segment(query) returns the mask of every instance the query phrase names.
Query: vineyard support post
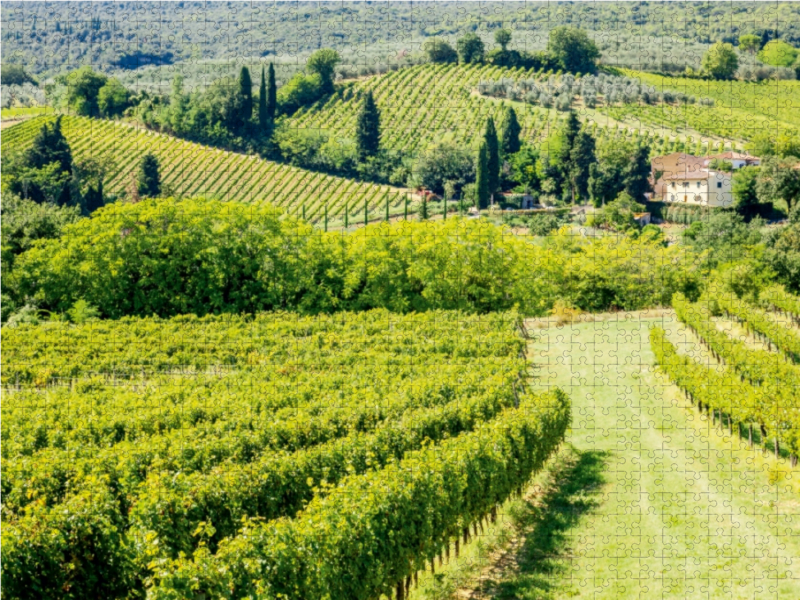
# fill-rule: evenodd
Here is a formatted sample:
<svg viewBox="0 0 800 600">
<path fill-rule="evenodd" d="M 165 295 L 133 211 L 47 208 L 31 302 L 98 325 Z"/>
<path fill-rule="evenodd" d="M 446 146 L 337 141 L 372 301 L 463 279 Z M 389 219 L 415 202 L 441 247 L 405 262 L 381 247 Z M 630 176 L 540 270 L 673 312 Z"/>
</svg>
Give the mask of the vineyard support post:
<svg viewBox="0 0 800 600">
<path fill-rule="evenodd" d="M 328 230 L 328 206 L 326 202 L 324 209 L 324 231 L 327 232 Z"/>
<path fill-rule="evenodd" d="M 368 203 L 367 198 L 365 198 L 364 203 L 364 226 L 366 227 L 368 223 Z"/>
<path fill-rule="evenodd" d="M 344 213 L 344 225 L 345 231 L 348 227 L 348 212 L 349 214 L 348 206 L 348 202 L 345 202 Z"/>
</svg>

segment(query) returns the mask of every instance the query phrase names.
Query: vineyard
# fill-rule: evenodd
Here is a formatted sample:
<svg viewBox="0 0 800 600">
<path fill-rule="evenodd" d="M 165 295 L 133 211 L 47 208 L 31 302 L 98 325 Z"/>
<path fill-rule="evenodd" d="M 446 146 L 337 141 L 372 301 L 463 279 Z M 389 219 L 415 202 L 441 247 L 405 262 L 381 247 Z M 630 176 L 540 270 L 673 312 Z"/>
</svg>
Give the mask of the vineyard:
<svg viewBox="0 0 800 600">
<path fill-rule="evenodd" d="M 491 81 L 506 81 L 511 83 L 533 79 L 545 81 L 556 76 L 518 68 L 507 68 L 489 65 L 456 65 L 426 64 L 394 71 L 360 81 L 338 91 L 331 97 L 295 114 L 288 122 L 294 128 L 324 129 L 341 136 L 352 136 L 362 95 L 370 89 L 381 112 L 383 137 L 381 142 L 388 148 L 413 153 L 424 150 L 436 142 L 451 141 L 471 147 L 482 133 L 483 124 L 490 116 L 499 124 L 504 107 L 501 102 L 481 95 L 481 88 Z M 581 109 L 582 119 L 592 122 L 593 133 L 600 139 L 640 138 L 659 148 L 673 149 L 678 136 L 661 135 L 654 127 L 612 123 L 599 112 L 586 113 Z M 542 141 L 558 128 L 567 113 L 556 109 L 515 100 L 511 102 L 516 111 L 522 129 L 521 138 L 533 143 Z"/>
<path fill-rule="evenodd" d="M 569 399 L 558 389 L 534 394 L 528 391 L 524 330 L 515 312 L 476 317 L 441 311 L 408 316 L 373 311 L 307 318 L 285 313 L 238 316 L 125 319 L 76 325 L 54 322 L 4 331 L 3 508 L 4 532 L 2 543 L 4 594 L 16 598 L 67 598 L 139 596 L 170 598 L 199 594 L 220 597 L 314 598 L 327 596 L 372 598 L 391 593 L 403 598 L 415 573 L 439 556 L 449 556 L 496 515 L 496 507 L 524 485 L 560 443 L 570 420 Z"/>
<path fill-rule="evenodd" d="M 128 189 L 141 159 L 146 153 L 151 153 L 159 159 L 162 186 L 173 195 L 183 197 L 205 197 L 248 202 L 266 201 L 313 222 L 324 221 L 326 213 L 329 219 L 342 217 L 346 206 L 354 221 L 363 216 L 365 202 L 370 218 L 383 216 L 389 207 L 391 214 L 400 214 L 404 211 L 407 194 L 405 190 L 317 173 L 261 159 L 257 157 L 220 150 L 112 121 L 67 116 L 62 119 L 62 130 L 69 143 L 76 161 L 90 157 L 111 157 L 112 167 L 106 176 L 104 186 L 107 193 L 122 194 Z M 50 117 L 37 117 L 4 130 L 3 154 L 22 151 L 29 146 L 39 130 Z"/>
<path fill-rule="evenodd" d="M 800 367 L 796 366 L 800 336 L 786 321 L 782 322 L 773 314 L 739 300 L 722 297 L 718 300 L 720 311 L 741 323 L 765 342 L 772 351 L 759 349 L 721 330 L 717 325 L 708 306 L 702 303 L 691 304 L 680 294 L 675 295 L 673 302 L 678 318 L 695 334 L 717 364 L 700 364 L 690 357 L 679 354 L 660 328 L 653 328 L 650 338 L 656 361 L 673 382 L 702 410 L 709 412 L 712 421 L 727 422 L 728 428 L 741 434 L 746 428 L 749 444 L 753 444 L 753 428 L 755 424 L 762 442 L 771 441 L 776 457 L 780 457 L 783 449 L 787 452 L 792 465 L 796 466 L 800 449 Z"/>
<path fill-rule="evenodd" d="M 771 80 L 758 83 L 742 81 L 712 81 L 667 77 L 642 72 L 623 70 L 623 74 L 637 78 L 643 84 L 655 87 L 660 94 L 667 90 L 684 94 L 710 98 L 714 101 L 714 106 L 702 106 L 685 103 L 667 107 L 649 106 L 641 104 L 610 107 L 602 110 L 614 118 L 633 117 L 654 125 L 670 128 L 690 127 L 706 135 L 715 135 L 733 139 L 749 139 L 765 131 L 777 136 L 783 133 L 797 137 L 800 133 L 800 100 L 800 82 L 793 80 Z"/>
<path fill-rule="evenodd" d="M 538 74 L 534 77 L 489 79 L 480 82 L 478 89 L 483 94 L 545 109 L 555 108 L 561 111 L 572 109 L 579 111 L 588 120 L 601 122 L 609 117 L 619 124 L 652 134 L 654 144 L 665 152 L 676 149 L 668 144 L 688 135 L 696 142 L 749 139 L 765 131 L 797 136 L 799 132 L 793 97 L 799 90 L 796 81 L 771 81 L 767 83 L 727 82 L 724 86 L 719 82 L 700 82 L 688 79 L 662 77 L 637 71 L 623 70 L 624 76 L 604 74 L 577 77 L 571 74 Z"/>
</svg>

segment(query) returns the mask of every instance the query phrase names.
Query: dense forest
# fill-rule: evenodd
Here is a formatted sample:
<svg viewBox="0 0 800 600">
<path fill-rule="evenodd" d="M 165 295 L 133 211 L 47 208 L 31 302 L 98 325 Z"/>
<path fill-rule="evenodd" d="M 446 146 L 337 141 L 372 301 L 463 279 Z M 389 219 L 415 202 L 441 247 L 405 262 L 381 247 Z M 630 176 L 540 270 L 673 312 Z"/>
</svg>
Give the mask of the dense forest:
<svg viewBox="0 0 800 600">
<path fill-rule="evenodd" d="M 310 52 L 325 47 L 348 52 L 349 67 L 369 69 L 419 51 L 425 40 L 433 36 L 452 41 L 467 33 L 475 33 L 487 43 L 497 29 L 505 28 L 514 32 L 514 49 L 532 51 L 544 49 L 549 31 L 558 26 L 579 27 L 588 30 L 610 65 L 637 67 L 698 66 L 703 51 L 716 41 L 733 42 L 746 33 L 769 39 L 778 37 L 796 46 L 800 41 L 800 8 L 796 3 L 708 2 L 653 3 L 649 2 L 484 2 L 477 7 L 472 3 L 438 2 L 425 6 L 424 12 L 413 2 L 262 3 L 212 2 L 99 2 L 88 4 L 37 2 L 5 2 L 2 7 L 4 61 L 25 64 L 33 74 L 53 75 L 84 63 L 120 70 L 157 65 L 183 64 L 186 68 L 220 67 L 212 62 L 281 57 L 301 63 Z"/>
</svg>

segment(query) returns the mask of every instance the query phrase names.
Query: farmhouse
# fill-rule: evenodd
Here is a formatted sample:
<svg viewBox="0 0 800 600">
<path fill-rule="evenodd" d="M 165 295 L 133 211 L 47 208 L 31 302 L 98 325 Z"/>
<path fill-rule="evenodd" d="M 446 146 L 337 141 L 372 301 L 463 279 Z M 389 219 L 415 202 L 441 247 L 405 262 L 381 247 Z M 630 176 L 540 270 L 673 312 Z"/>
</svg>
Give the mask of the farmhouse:
<svg viewBox="0 0 800 600">
<path fill-rule="evenodd" d="M 760 164 L 758 158 L 734 152 L 729 152 L 701 157 L 679 152 L 654 158 L 651 163 L 654 186 L 653 200 L 662 201 L 666 203 L 682 203 L 716 207 L 725 207 L 733 205 L 732 188 L 732 173 L 710 169 L 710 164 L 716 159 L 730 162 L 735 170 L 744 166 Z"/>
</svg>

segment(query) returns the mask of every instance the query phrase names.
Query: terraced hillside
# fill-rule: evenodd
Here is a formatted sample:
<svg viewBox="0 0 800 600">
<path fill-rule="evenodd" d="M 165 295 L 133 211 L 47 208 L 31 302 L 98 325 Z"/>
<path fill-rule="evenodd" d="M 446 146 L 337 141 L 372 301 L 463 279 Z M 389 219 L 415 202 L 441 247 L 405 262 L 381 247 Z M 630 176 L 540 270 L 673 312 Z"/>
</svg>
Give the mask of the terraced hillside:
<svg viewBox="0 0 800 600">
<path fill-rule="evenodd" d="M 622 71 L 627 76 L 636 78 L 643 83 L 654 87 L 659 91 L 669 90 L 714 99 L 714 106 L 682 105 L 665 107 L 640 104 L 611 107 L 603 109 L 605 113 L 617 119 L 634 117 L 652 125 L 668 128 L 690 127 L 706 135 L 715 135 L 735 139 L 750 139 L 759 133 L 766 131 L 775 136 L 784 133 L 794 136 L 800 136 L 800 81 L 785 80 L 757 82 L 735 81 L 707 81 L 695 79 L 666 77 L 634 71 Z"/>
<path fill-rule="evenodd" d="M 61 126 L 76 160 L 92 156 L 111 155 L 114 163 L 104 182 L 106 193 L 119 194 L 128 188 L 143 155 L 150 152 L 158 158 L 161 166 L 162 185 L 176 196 L 202 196 L 247 202 L 266 201 L 284 208 L 291 213 L 302 214 L 304 205 L 308 220 L 316 221 L 324 217 L 326 203 L 330 219 L 342 214 L 346 206 L 362 215 L 365 200 L 373 214 L 383 214 L 388 200 L 392 212 L 400 212 L 405 202 L 406 190 L 327 175 L 284 165 L 251 156 L 216 149 L 117 122 L 70 116 L 64 116 Z M 2 152 L 4 157 L 10 152 L 21 151 L 29 145 L 43 124 L 53 117 L 36 117 L 7 129 L 3 134 Z"/>
<path fill-rule="evenodd" d="M 459 65 L 425 64 L 365 79 L 352 84 L 331 97 L 295 114 L 288 122 L 293 127 L 327 130 L 341 136 L 354 136 L 356 117 L 363 93 L 371 89 L 382 116 L 383 144 L 388 148 L 415 153 L 438 141 L 450 140 L 466 145 L 472 145 L 481 134 L 483 125 L 490 115 L 499 123 L 505 103 L 513 104 L 522 128 L 521 138 L 534 142 L 545 139 L 565 116 L 566 112 L 522 102 L 488 97 L 480 93 L 480 84 L 491 81 L 545 80 L 554 76 L 520 68 L 507 68 L 488 65 Z M 576 100 L 572 106 L 583 120 L 590 123 L 598 139 L 637 135 L 649 138 L 651 144 L 664 151 L 675 150 L 674 144 L 687 140 L 717 141 L 729 132 L 706 127 L 705 134 L 682 122 L 679 128 L 664 124 L 663 120 L 632 119 L 624 112 L 617 116 L 586 107 Z M 738 135 L 729 138 L 741 139 Z"/>
</svg>

